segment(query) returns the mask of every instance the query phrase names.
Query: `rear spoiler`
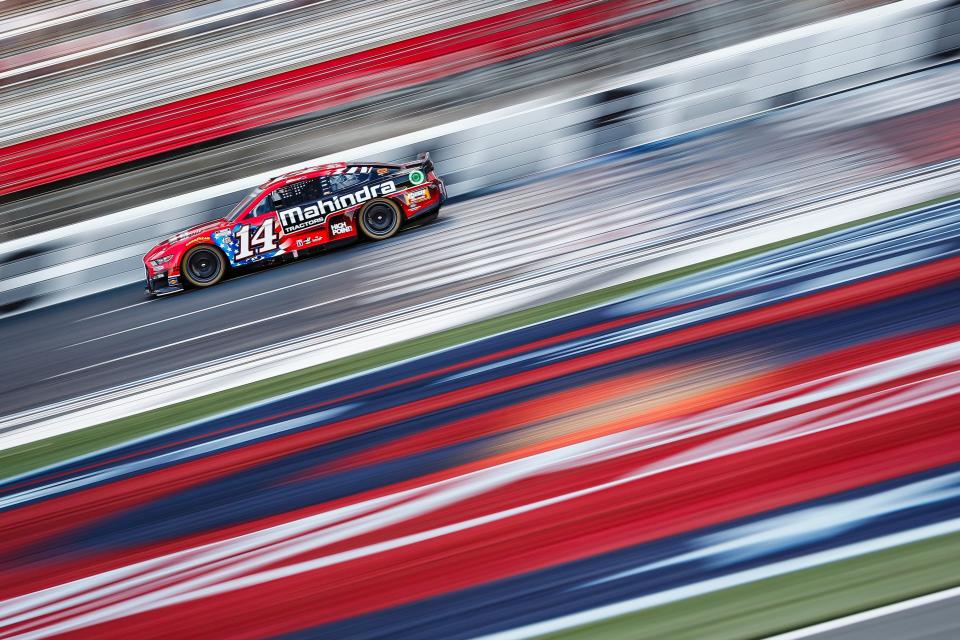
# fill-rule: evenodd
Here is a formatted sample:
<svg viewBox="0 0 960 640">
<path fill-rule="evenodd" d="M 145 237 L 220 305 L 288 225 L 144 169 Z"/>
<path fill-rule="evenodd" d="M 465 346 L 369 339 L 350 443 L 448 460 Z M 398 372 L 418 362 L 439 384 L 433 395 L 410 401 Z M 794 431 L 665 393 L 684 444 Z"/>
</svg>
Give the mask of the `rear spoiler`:
<svg viewBox="0 0 960 640">
<path fill-rule="evenodd" d="M 433 170 L 434 166 L 430 156 L 429 152 L 423 152 L 418 154 L 417 160 L 403 163 L 401 163 L 401 167 L 405 169 L 414 168 L 420 168 L 424 173 L 428 173 Z"/>
</svg>

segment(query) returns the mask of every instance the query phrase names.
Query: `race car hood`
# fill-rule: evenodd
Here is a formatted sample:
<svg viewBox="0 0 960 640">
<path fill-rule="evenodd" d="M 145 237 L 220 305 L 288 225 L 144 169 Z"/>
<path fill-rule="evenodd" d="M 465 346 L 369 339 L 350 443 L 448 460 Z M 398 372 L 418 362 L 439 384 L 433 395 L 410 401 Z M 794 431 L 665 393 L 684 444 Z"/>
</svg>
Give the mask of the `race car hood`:
<svg viewBox="0 0 960 640">
<path fill-rule="evenodd" d="M 223 218 L 196 225 L 178 233 L 160 242 L 157 246 L 167 246 L 172 245 L 195 236 L 215 231 L 222 227 L 225 222 Z"/>
</svg>

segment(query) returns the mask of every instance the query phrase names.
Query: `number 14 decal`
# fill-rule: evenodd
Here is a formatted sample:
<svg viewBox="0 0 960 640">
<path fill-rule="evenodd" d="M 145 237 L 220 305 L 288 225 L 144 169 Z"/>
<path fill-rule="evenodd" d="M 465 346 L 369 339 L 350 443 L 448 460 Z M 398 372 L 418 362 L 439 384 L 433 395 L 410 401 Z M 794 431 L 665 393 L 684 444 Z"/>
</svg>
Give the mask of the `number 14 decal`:
<svg viewBox="0 0 960 640">
<path fill-rule="evenodd" d="M 239 249 L 235 256 L 235 260 L 239 261 L 253 257 L 255 253 L 260 254 L 277 249 L 277 235 L 275 231 L 275 226 L 276 220 L 273 218 L 267 218 L 255 232 L 252 238 L 250 237 L 251 229 L 249 225 L 242 226 L 236 233 L 239 243 Z M 251 246 L 256 246 L 256 252 Z"/>
</svg>

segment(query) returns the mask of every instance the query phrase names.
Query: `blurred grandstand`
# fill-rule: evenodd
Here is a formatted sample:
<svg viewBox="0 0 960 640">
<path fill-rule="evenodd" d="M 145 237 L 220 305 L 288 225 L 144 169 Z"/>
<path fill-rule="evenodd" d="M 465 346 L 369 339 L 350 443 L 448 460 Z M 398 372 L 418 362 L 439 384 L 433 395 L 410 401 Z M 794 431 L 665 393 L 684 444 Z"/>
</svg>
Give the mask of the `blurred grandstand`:
<svg viewBox="0 0 960 640">
<path fill-rule="evenodd" d="M 514 177 L 944 62 L 956 48 L 956 9 L 946 2 L 775 1 L 554 0 L 516 3 L 444 3 L 423 14 L 424 3 L 392 2 L 388 12 L 377 4 L 280 2 L 151 3 L 147 15 L 133 9 L 137 3 L 73 3 L 11 8 L 1 21 L 10 36 L 3 65 L 0 192 L 2 283 L 0 303 L 8 310 L 131 282 L 139 274 L 138 257 L 157 238 L 181 226 L 219 215 L 249 185 L 277 170 L 350 152 L 404 157 L 419 145 L 429 145 L 454 194 L 463 194 Z M 516 138 L 503 112 L 543 108 L 522 123 L 528 135 Z M 794 33 L 784 42 L 763 35 Z M 796 28 L 815 22 L 820 25 L 807 33 Z M 158 225 L 175 211 L 176 223 Z M 406 144 L 384 144 L 406 135 Z M 438 126 L 452 133 L 437 137 Z"/>
</svg>

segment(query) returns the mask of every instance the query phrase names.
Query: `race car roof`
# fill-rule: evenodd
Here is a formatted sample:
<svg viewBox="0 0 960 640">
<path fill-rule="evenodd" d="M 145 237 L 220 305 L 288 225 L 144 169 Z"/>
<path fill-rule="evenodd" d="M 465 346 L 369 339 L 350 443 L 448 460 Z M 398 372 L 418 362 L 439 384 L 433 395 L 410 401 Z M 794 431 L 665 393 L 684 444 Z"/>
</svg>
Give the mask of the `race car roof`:
<svg viewBox="0 0 960 640">
<path fill-rule="evenodd" d="M 375 163 L 349 162 L 338 162 L 308 167 L 290 172 L 271 178 L 259 188 L 263 190 L 278 188 L 297 181 L 309 178 L 340 173 L 367 172 L 381 168 L 396 169 L 403 168 L 399 164 L 379 162 Z"/>
</svg>

